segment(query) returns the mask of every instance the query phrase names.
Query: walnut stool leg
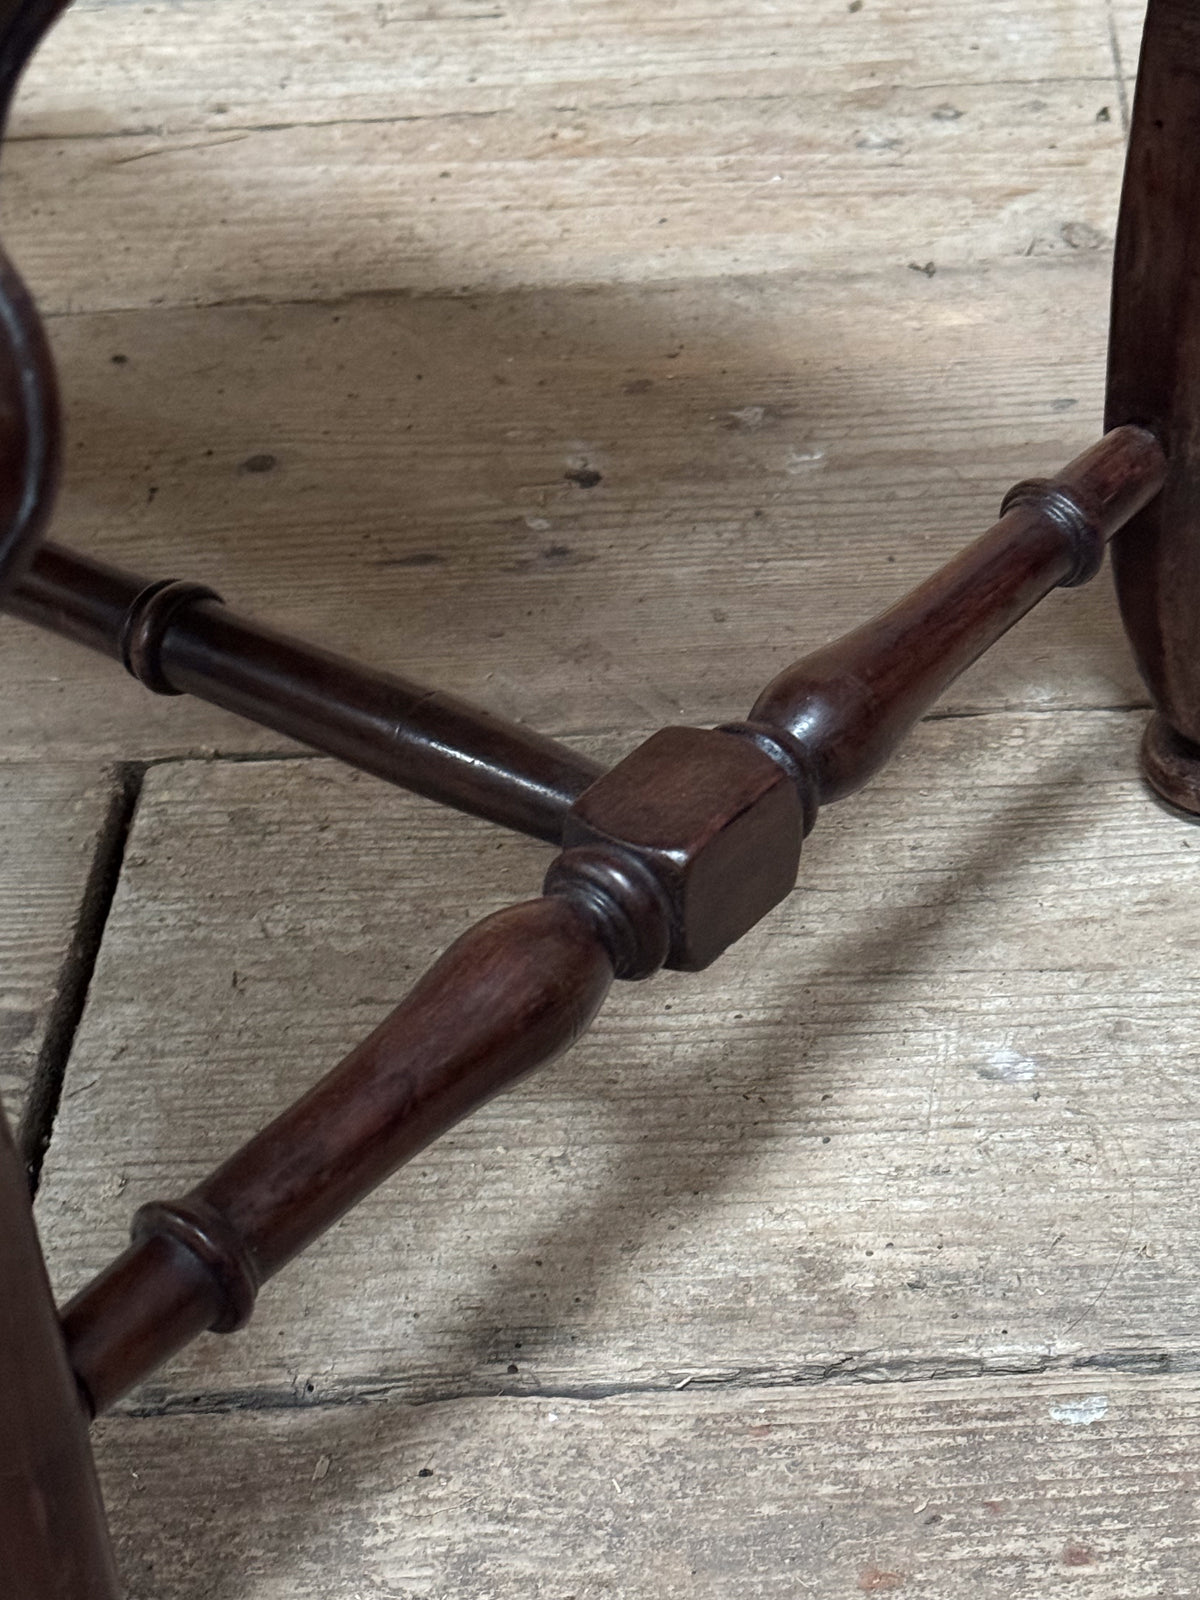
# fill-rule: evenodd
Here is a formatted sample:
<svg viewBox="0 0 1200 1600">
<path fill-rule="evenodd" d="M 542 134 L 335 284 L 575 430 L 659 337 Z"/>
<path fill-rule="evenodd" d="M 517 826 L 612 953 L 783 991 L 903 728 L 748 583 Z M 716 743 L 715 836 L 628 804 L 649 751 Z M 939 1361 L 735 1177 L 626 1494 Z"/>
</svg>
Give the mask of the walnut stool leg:
<svg viewBox="0 0 1200 1600">
<path fill-rule="evenodd" d="M 119 1592 L 87 1439 L 85 1410 L 69 1366 L 32 1218 L 25 1172 L 0 1108 L 0 1592 L 17 1600 L 115 1600 Z"/>
<path fill-rule="evenodd" d="M 1152 429 L 1165 444 L 1169 465 L 1163 493 L 1113 539 L 1113 563 L 1122 614 L 1143 677 L 1157 708 L 1143 744 L 1143 770 L 1157 793 L 1175 805 L 1200 816 L 1200 292 L 1200 192 L 1195 155 L 1200 142 L 1200 10 L 1192 0 L 1149 0 L 1117 240 L 1109 362 L 1107 427 L 1133 422 Z"/>
</svg>

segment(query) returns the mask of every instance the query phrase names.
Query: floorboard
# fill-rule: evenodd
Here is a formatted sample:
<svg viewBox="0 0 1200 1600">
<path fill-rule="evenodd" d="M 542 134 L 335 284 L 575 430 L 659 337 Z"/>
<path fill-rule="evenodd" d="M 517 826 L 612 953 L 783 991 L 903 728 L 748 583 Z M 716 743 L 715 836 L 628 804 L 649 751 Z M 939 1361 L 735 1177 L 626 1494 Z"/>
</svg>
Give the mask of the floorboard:
<svg viewBox="0 0 1200 1600">
<path fill-rule="evenodd" d="M 1191 1044 L 1198 999 L 1195 830 L 1148 805 L 1133 770 L 1141 713 L 975 715 L 926 723 L 903 758 L 859 798 L 829 812 L 809 841 L 796 893 L 709 973 L 619 987 L 586 1043 L 449 1133 L 265 1290 L 258 1322 L 237 1339 L 204 1341 L 151 1380 L 134 1405 L 222 1406 L 230 1396 L 349 1396 L 365 1388 L 420 1399 L 446 1392 L 673 1382 L 751 1374 L 761 1381 L 1190 1360 L 1196 1345 L 1193 1281 L 1177 1245 L 1200 1227 L 1191 1157 L 1200 1129 Z M 549 853 L 319 762 L 167 765 L 149 772 L 81 1030 L 39 1206 L 57 1284 L 68 1293 L 118 1249 L 135 1205 L 188 1188 L 370 1031 L 434 956 L 478 915 L 536 893 Z"/>
<path fill-rule="evenodd" d="M 1096 437 L 1101 410 L 1108 265 L 1101 252 L 930 277 L 909 268 L 832 283 L 793 275 L 657 287 L 533 292 L 478 299 L 358 299 L 338 307 L 296 306 L 69 317 L 53 323 L 68 408 L 68 471 L 54 532 L 62 541 L 152 576 L 191 576 L 215 585 L 233 604 L 386 667 L 467 695 L 555 734 L 588 735 L 741 717 L 776 670 L 883 607 L 989 525 L 1014 480 L 1057 468 Z M 150 697 L 107 661 L 9 620 L 0 627 L 0 664 L 14 687 L 0 711 L 3 748 L 33 758 L 51 731 L 60 752 L 112 760 L 280 748 L 280 739 L 187 700 Z M 1085 591 L 1058 593 L 949 692 L 942 710 L 1134 704 L 1144 699 L 1103 578 Z"/>
<path fill-rule="evenodd" d="M 1071 1600 L 1084 1593 L 1110 1600 L 1151 1600 L 1193 1592 L 1196 1536 L 1195 1441 L 1200 1409 L 1195 1377 L 1148 1380 L 1106 1373 L 1094 1380 L 1005 1380 L 638 1395 L 583 1402 L 553 1398 L 462 1401 L 413 1409 L 388 1404 L 105 1423 L 97 1449 L 133 1600 L 479 1600 L 659 1600 L 666 1595 L 711 1600 L 859 1600 L 862 1595 L 922 1596 L 922 1600 Z"/>
<path fill-rule="evenodd" d="M 24 80 L 4 161 L 5 237 L 48 315 L 69 422 L 56 537 L 142 572 L 210 581 L 235 605 L 614 757 L 659 724 L 738 718 L 778 668 L 883 606 L 987 525 L 1012 481 L 1056 468 L 1095 437 L 1101 412 L 1109 268 L 1139 0 L 815 0 L 631 4 L 629 0 L 79 1 Z M 245 1334 L 201 1341 L 97 1427 L 97 1447 L 131 1600 L 462 1600 L 901 1595 L 1175 1600 L 1195 1587 L 1197 1185 L 1195 830 L 1149 804 L 1134 768 L 1145 703 L 1104 580 L 1051 600 L 956 685 L 889 773 L 821 821 L 793 897 L 709 974 L 620 990 L 583 1046 L 443 1139 L 268 1288 Z M 0 629 L 0 1089 L 48 1128 L 67 1068 L 37 1214 L 63 1294 L 120 1248 L 134 1206 L 189 1184 L 365 1034 L 466 922 L 537 889 L 547 852 L 386 789 L 194 702 L 149 697 L 108 663 L 7 620 Z"/>
</svg>

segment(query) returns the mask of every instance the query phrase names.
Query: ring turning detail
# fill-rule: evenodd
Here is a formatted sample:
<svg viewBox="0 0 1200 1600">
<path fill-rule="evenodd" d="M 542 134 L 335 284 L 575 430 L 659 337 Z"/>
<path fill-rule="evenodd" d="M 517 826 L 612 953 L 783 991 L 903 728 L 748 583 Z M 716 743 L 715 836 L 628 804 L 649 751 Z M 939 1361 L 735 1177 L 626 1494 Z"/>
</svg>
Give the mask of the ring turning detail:
<svg viewBox="0 0 1200 1600">
<path fill-rule="evenodd" d="M 109 656 L 154 694 L 199 696 L 416 793 L 547 842 L 557 850 L 539 893 L 467 929 L 370 1035 L 293 1105 L 182 1197 L 141 1208 L 127 1249 L 57 1313 L 38 1251 L 19 1161 L 0 1113 L 0 1363 L 8 1376 L 0 1400 L 11 1492 L 0 1492 L 0 1572 L 18 1573 L 20 1600 L 115 1600 L 118 1590 L 84 1432 L 84 1415 L 101 1413 L 199 1334 L 243 1327 L 269 1279 L 397 1168 L 482 1103 L 573 1045 L 593 1022 L 615 980 L 645 981 L 664 968 L 702 972 L 789 895 L 819 811 L 865 785 L 950 684 L 1051 591 L 1093 578 L 1111 538 L 1124 617 L 1157 709 L 1145 741 L 1145 768 L 1159 794 L 1200 815 L 1200 655 L 1191 622 L 1200 604 L 1200 529 L 1196 529 L 1200 306 L 1190 294 L 1200 243 L 1188 130 L 1200 125 L 1200 18 L 1188 0 L 1151 0 L 1116 263 L 1107 432 L 1054 476 L 1017 483 L 991 529 L 883 613 L 776 675 L 740 723 L 659 729 L 608 771 L 578 751 L 441 691 L 355 663 L 237 614 L 202 583 L 145 578 L 40 540 L 52 506 L 61 441 L 54 375 L 40 319 L 16 272 L 0 255 L 0 609 Z M 61 8 L 56 0 L 0 0 L 0 111 L 7 109 L 21 66 Z"/>
</svg>

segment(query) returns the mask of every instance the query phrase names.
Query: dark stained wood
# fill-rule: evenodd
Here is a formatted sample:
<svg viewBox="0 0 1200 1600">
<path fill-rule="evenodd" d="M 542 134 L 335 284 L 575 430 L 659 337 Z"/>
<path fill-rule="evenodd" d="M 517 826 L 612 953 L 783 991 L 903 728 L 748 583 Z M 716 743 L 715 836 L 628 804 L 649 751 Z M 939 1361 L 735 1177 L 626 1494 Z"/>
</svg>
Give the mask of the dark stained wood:
<svg viewBox="0 0 1200 1600">
<path fill-rule="evenodd" d="M 1141 746 L 1141 760 L 1143 772 L 1156 793 L 1171 805 L 1193 815 L 1200 815 L 1200 748 L 1180 734 L 1163 713 L 1156 713 L 1147 724 Z"/>
<path fill-rule="evenodd" d="M 161 693 L 191 692 L 407 788 L 549 841 L 560 842 L 567 813 L 602 770 L 586 757 L 451 696 L 369 669 L 232 613 L 203 585 L 146 580 L 48 544 L 4 607 L 19 617 L 53 629 L 124 662 L 143 683 Z M 733 725 L 787 771 L 800 789 L 807 831 L 818 803 L 850 793 L 871 775 L 945 687 L 1053 587 L 1091 577 L 1112 530 L 1154 496 L 1163 476 L 1162 450 L 1146 431 L 1127 427 L 1113 432 L 1047 483 L 1017 486 L 1002 519 L 989 533 L 883 616 L 785 671 L 758 699 L 748 725 Z M 730 941 L 724 937 L 686 954 L 680 946 L 672 963 L 702 966 Z M 580 820 L 572 842 L 585 844 Z"/>
<path fill-rule="evenodd" d="M 1200 532 L 1195 524 L 1200 500 L 1200 299 L 1195 291 L 1200 253 L 1200 212 L 1196 191 L 1197 152 L 1200 147 L 1200 11 L 1188 0 L 1149 0 L 1116 244 L 1106 417 L 1109 426 L 1132 422 L 1155 429 L 1167 448 L 1171 464 L 1163 492 L 1114 542 L 1113 562 L 1122 615 L 1144 679 L 1159 710 L 1174 734 L 1153 734 L 1143 756 L 1144 769 L 1157 790 L 1174 803 L 1195 812 L 1200 773 L 1200 711 Z M 1170 763 L 1157 759 L 1166 739 L 1173 748 Z"/>
<path fill-rule="evenodd" d="M 890 756 L 898 743 L 947 686 L 1051 589 L 1084 581 L 1097 570 L 1103 546 L 1116 529 L 1157 494 L 1165 473 L 1163 450 L 1148 431 L 1128 426 L 1113 431 L 1046 483 L 1019 485 L 1006 497 L 1004 515 L 993 528 L 886 613 L 787 669 L 771 683 L 752 709 L 750 723 L 784 733 L 811 776 L 820 804 L 841 798 L 857 790 Z"/>
<path fill-rule="evenodd" d="M 490 1096 L 570 1046 L 590 1024 L 613 980 L 613 963 L 593 919 L 572 898 L 556 895 L 510 908 L 485 920 L 457 941 L 370 1037 L 307 1094 L 180 1201 L 147 1207 L 136 1217 L 132 1248 L 71 1302 L 64 1312 L 63 1328 L 75 1373 L 95 1410 L 101 1411 L 205 1327 L 227 1332 L 247 1320 L 259 1286 L 396 1168 Z"/>
<path fill-rule="evenodd" d="M 570 812 L 564 835 L 569 860 L 572 848 L 596 848 L 632 854 L 658 885 L 669 914 L 670 939 L 666 965 L 696 972 L 709 965 L 788 894 L 796 881 L 803 830 L 803 806 L 790 772 L 751 741 L 728 732 L 669 727 L 654 735 L 589 789 Z"/>
<path fill-rule="evenodd" d="M 61 452 L 59 403 L 54 366 L 40 318 L 20 275 L 0 248 L 0 594 L 10 587 L 25 569 L 48 521 L 57 487 Z M 4 129 L 19 77 L 37 44 L 65 7 L 66 0 L 2 0 L 0 7 L 0 135 Z"/>
<path fill-rule="evenodd" d="M 27 566 L 49 518 L 57 486 L 60 466 L 60 421 L 56 378 L 44 331 L 32 301 L 15 269 L 0 249 L 0 595 L 16 581 Z"/>
<path fill-rule="evenodd" d="M 564 850 L 547 875 L 544 898 L 496 914 L 460 939 L 371 1037 L 315 1088 L 180 1201 L 144 1207 L 135 1220 L 133 1246 L 68 1305 L 62 1321 L 76 1376 L 95 1409 L 101 1411 L 200 1331 L 237 1329 L 249 1317 L 260 1285 L 392 1171 L 483 1100 L 571 1044 L 593 1018 L 614 976 L 644 979 L 665 963 L 689 970 L 704 967 L 778 903 L 795 880 L 802 836 L 820 800 L 838 797 L 866 779 L 943 685 L 1052 586 L 1091 577 L 1114 528 L 1155 494 L 1164 470 L 1162 451 L 1150 433 L 1129 427 L 1110 434 L 1051 481 L 1017 485 L 998 526 L 885 616 L 775 680 L 746 725 L 717 731 L 665 728 L 583 792 L 564 819 Z M 179 619 L 222 615 L 220 602 L 156 585 L 147 602 L 167 605 L 167 622 L 146 629 L 137 649 L 157 672 Z M 81 600 L 69 616 L 81 633 L 103 631 Z M 137 628 L 145 600 L 126 608 L 121 638 Z M 281 638 L 276 649 L 303 658 L 303 647 Z"/>
<path fill-rule="evenodd" d="M 1186 0 L 1152 0 L 1116 263 L 1108 435 L 1053 479 L 1017 485 L 991 531 L 885 614 L 785 671 L 760 696 L 746 722 L 710 732 L 674 727 L 655 734 L 607 776 L 588 760 L 459 700 L 349 662 L 231 613 L 212 589 L 182 580 L 146 581 L 50 547 L 28 567 L 50 511 L 58 471 L 59 421 L 53 369 L 39 317 L 19 278 L 0 252 L 0 586 L 13 613 L 108 653 L 157 694 L 193 693 L 407 788 L 564 846 L 539 898 L 495 915 L 461 937 L 372 1035 L 308 1093 L 186 1195 L 138 1211 L 130 1248 L 67 1307 L 57 1327 L 16 1155 L 0 1113 L 0 1570 L 21 1600 L 115 1600 L 116 1582 L 86 1446 L 80 1397 L 101 1411 L 201 1330 L 230 1331 L 247 1322 L 262 1284 L 400 1165 L 493 1094 L 571 1045 L 590 1024 L 615 977 L 645 978 L 664 965 L 704 968 L 786 896 L 819 806 L 860 788 L 947 685 L 1054 586 L 1082 584 L 1098 570 L 1108 537 L 1133 518 L 1117 552 L 1118 589 L 1140 663 L 1160 708 L 1147 748 L 1148 771 L 1164 795 L 1200 810 L 1200 675 L 1194 636 L 1200 593 L 1200 542 L 1195 535 L 1200 312 L 1193 306 L 1200 214 L 1194 203 L 1194 155 L 1200 140 L 1200 20 Z M 0 121 L 25 60 L 61 8 L 61 0 L 0 0 Z"/>
<path fill-rule="evenodd" d="M 2 603 L 12 614 L 51 629 L 123 662 L 142 683 L 159 693 L 191 693 L 344 760 L 387 781 L 550 842 L 558 842 L 569 806 L 603 770 L 586 756 L 454 696 L 361 665 L 234 614 L 205 586 L 179 582 L 152 582 L 47 543 L 38 551 L 30 573 Z"/>
<path fill-rule="evenodd" d="M 85 1415 L 69 1367 L 34 1226 L 24 1168 L 0 1108 L 0 1488 L 0 1591 L 14 1600 L 116 1600 L 119 1591 L 88 1446 Z"/>
<path fill-rule="evenodd" d="M 68 0 L 0 0 L 0 132 L 5 131 L 14 94 L 20 77 L 32 54 L 68 4 Z"/>
<path fill-rule="evenodd" d="M 85 1415 L 68 1361 L 31 1213 L 27 1175 L 0 1107 L 0 1581 L 14 1600 L 117 1600 L 119 1588 L 87 1438 Z M 0 249 L 0 595 L 25 571 L 50 515 L 59 474 L 61 449 L 59 404 L 54 368 L 44 330 L 30 295 L 6 255 Z M 5 0 L 0 6 L 0 130 L 6 121 L 17 81 L 32 51 L 63 8 L 63 0 Z"/>
</svg>

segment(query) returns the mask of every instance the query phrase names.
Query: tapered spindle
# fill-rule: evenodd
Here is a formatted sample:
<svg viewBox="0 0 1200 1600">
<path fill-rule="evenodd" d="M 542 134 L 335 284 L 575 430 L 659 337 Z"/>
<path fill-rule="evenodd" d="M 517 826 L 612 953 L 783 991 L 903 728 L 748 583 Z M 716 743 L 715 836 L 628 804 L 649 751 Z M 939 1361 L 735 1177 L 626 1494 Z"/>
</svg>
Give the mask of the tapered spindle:
<svg viewBox="0 0 1200 1600">
<path fill-rule="evenodd" d="M 226 1332 L 247 1320 L 260 1285 L 389 1173 L 489 1096 L 569 1045 L 588 1026 L 614 977 L 645 979 L 664 965 L 695 971 L 711 963 L 786 895 L 795 879 L 803 834 L 820 804 L 862 783 L 945 684 L 1053 585 L 1083 581 L 1095 571 L 1111 530 L 1155 493 L 1164 469 L 1162 451 L 1150 433 L 1126 427 L 1106 437 L 1053 480 L 1017 486 L 992 532 L 885 615 L 782 675 L 759 700 L 751 722 L 717 730 L 663 728 L 581 793 L 562 819 L 563 852 L 549 870 L 543 897 L 492 917 L 461 938 L 367 1041 L 309 1093 L 181 1200 L 144 1207 L 135 1221 L 133 1245 L 66 1307 L 63 1325 L 75 1372 L 95 1409 L 103 1409 L 206 1327 Z M 71 627 L 96 630 L 98 619 L 76 608 Z M 163 629 L 151 626 L 145 648 L 156 662 Z M 203 614 L 208 601 L 185 593 L 178 603 Z"/>
<path fill-rule="evenodd" d="M 786 669 L 761 694 L 750 715 L 750 730 L 782 733 L 814 784 L 817 804 L 836 800 L 858 789 L 887 761 L 900 741 L 953 680 L 1054 587 L 1085 582 L 1099 567 L 1107 539 L 1159 491 L 1166 471 L 1164 452 L 1152 433 L 1130 425 L 1112 431 L 1052 479 L 1019 484 L 1007 495 L 1000 522 L 915 590 L 875 619 Z"/>
<path fill-rule="evenodd" d="M 572 803 L 604 769 L 581 753 L 456 697 L 326 651 L 231 611 L 207 586 L 186 582 L 154 582 L 47 542 L 38 552 L 26 577 L 0 604 L 15 616 L 47 628 L 118 660 L 147 688 L 163 694 L 190 693 L 419 794 L 556 844 L 560 839 L 564 818 Z"/>
<path fill-rule="evenodd" d="M 207 1327 L 226 1332 L 247 1321 L 260 1285 L 406 1160 L 486 1099 L 571 1045 L 590 1024 L 614 977 L 614 960 L 600 920 L 576 898 L 556 894 L 496 913 L 460 938 L 373 1033 L 310 1091 L 181 1200 L 147 1206 L 136 1216 L 133 1245 L 65 1308 L 63 1328 L 74 1371 L 94 1410 L 102 1410 Z"/>
</svg>

